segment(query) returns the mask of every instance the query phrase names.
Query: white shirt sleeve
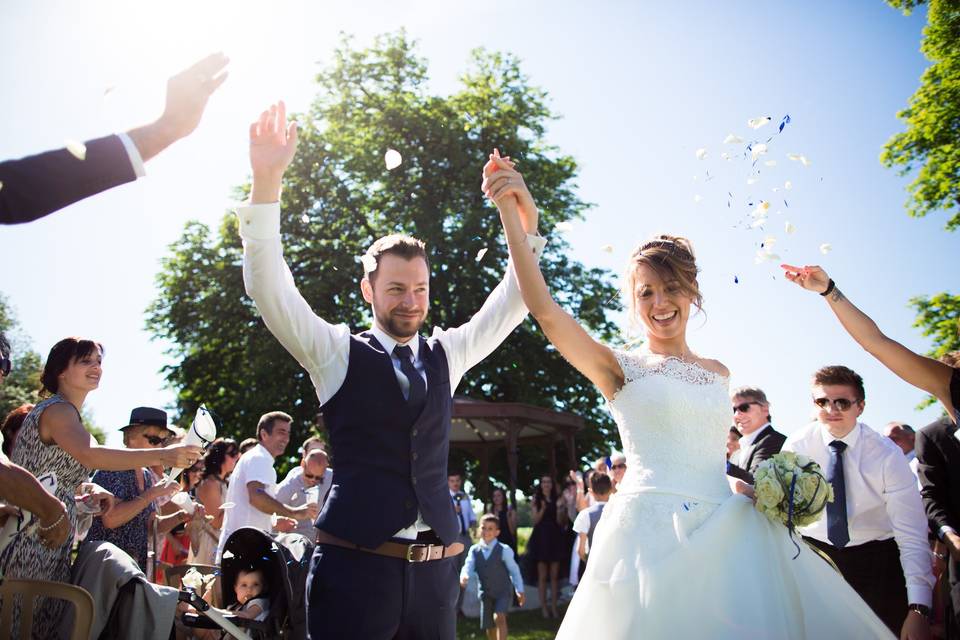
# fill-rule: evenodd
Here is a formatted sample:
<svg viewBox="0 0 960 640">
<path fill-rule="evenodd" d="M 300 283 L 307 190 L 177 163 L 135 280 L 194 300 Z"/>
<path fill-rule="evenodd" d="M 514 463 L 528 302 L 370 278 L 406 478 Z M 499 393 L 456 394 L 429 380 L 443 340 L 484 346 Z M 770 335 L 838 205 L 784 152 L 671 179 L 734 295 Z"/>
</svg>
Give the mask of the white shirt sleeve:
<svg viewBox="0 0 960 640">
<path fill-rule="evenodd" d="M 582 509 L 577 515 L 572 528 L 575 533 L 589 533 L 590 525 L 590 517 L 588 509 Z"/>
<path fill-rule="evenodd" d="M 265 456 L 256 456 L 249 464 L 246 471 L 245 482 L 249 485 L 250 482 L 259 482 L 265 485 L 266 490 L 273 496 L 276 492 L 276 472 L 271 459 Z"/>
<path fill-rule="evenodd" d="M 930 553 L 927 537 L 927 520 L 916 480 L 905 458 L 900 455 L 890 455 L 883 466 L 884 499 L 900 554 L 901 563 L 906 580 L 908 602 L 931 606 L 934 580 L 931 570 Z"/>
<path fill-rule="evenodd" d="M 346 378 L 348 364 L 350 331 L 346 324 L 332 325 L 316 315 L 297 289 L 290 271 L 284 260 L 280 237 L 280 203 L 265 204 L 244 206 L 237 209 L 244 249 L 243 275 L 246 292 L 254 301 L 266 325 L 277 339 L 311 376 L 321 405 L 331 399 Z"/>
<path fill-rule="evenodd" d="M 504 278 L 490 294 L 481 308 L 469 321 L 459 327 L 447 329 L 435 329 L 433 335 L 442 344 L 447 358 L 452 395 L 465 373 L 495 350 L 522 321 L 528 312 L 522 299 L 512 261 L 509 261 Z M 542 252 L 547 240 L 539 236 L 527 235 L 527 244 L 538 258 Z"/>
<path fill-rule="evenodd" d="M 141 154 L 133 141 L 127 133 L 120 133 L 116 135 L 121 141 L 128 155 L 132 167 L 137 178 L 145 177 L 145 169 Z"/>
</svg>

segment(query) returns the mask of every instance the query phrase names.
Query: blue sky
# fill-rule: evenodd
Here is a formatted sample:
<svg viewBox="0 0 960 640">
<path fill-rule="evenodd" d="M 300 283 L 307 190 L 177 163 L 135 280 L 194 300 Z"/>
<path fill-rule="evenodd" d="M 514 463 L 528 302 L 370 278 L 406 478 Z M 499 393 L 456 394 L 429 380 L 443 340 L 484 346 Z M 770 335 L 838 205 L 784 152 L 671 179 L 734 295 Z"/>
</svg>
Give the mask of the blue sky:
<svg viewBox="0 0 960 640">
<path fill-rule="evenodd" d="M 908 297 L 958 288 L 946 258 L 960 238 L 942 230 L 945 214 L 914 221 L 903 212 L 906 180 L 877 161 L 883 143 L 902 127 L 894 114 L 905 105 L 927 63 L 918 50 L 925 12 L 906 17 L 879 0 L 844 3 L 812 2 L 493 2 L 322 3 L 288 0 L 266 3 L 173 0 L 165 2 L 8 2 L 0 28 L 0 78 L 7 97 L 0 125 L 0 157 L 14 157 L 142 124 L 161 112 L 165 78 L 209 52 L 223 49 L 232 59 L 229 80 L 213 99 L 197 132 L 147 165 L 147 178 L 76 205 L 34 224 L 3 228 L 4 258 L 0 281 L 33 345 L 43 354 L 65 335 L 90 335 L 106 344 L 105 376 L 87 402 L 97 423 L 110 432 L 124 423 L 133 406 L 173 402 L 159 374 L 165 346 L 145 332 L 143 312 L 155 295 L 154 276 L 165 253 L 190 218 L 214 224 L 232 204 L 232 189 L 247 177 L 246 126 L 267 103 L 283 97 L 294 112 L 306 109 L 316 92 L 314 73 L 329 60 L 342 30 L 366 46 L 378 34 L 402 28 L 419 41 L 437 93 L 452 91 L 475 46 L 516 53 L 531 81 L 549 91 L 551 107 L 563 117 L 551 125 L 547 139 L 581 163 L 578 192 L 596 206 L 566 232 L 577 260 L 620 273 L 632 246 L 656 231 L 690 236 L 698 253 L 707 315 L 692 322 L 691 348 L 722 361 L 733 371 L 732 384 L 755 384 L 767 390 L 775 422 L 788 434 L 810 418 L 809 375 L 822 364 L 846 363 L 864 376 L 868 392 L 864 421 L 879 429 L 892 418 L 923 426 L 940 410 L 914 411 L 923 396 L 874 362 L 847 337 L 821 300 L 784 281 L 774 263 L 754 264 L 755 252 L 768 234 L 776 237 L 775 252 L 788 262 L 822 264 L 848 296 L 876 319 L 888 334 L 920 352 L 931 346 L 913 327 Z M 760 180 L 748 186 L 750 162 L 720 158 L 743 148 L 721 143 L 728 134 L 767 139 L 785 113 L 793 118 L 758 163 Z M 764 229 L 748 229 L 750 205 L 762 198 L 772 203 Z M 752 132 L 746 120 L 769 115 L 774 123 Z M 385 140 L 369 153 L 379 156 L 400 142 Z M 802 153 L 812 162 L 806 169 L 785 154 Z M 834 248 L 825 256 L 818 249 L 823 242 Z M 787 220 L 798 230 L 786 235 Z"/>
</svg>

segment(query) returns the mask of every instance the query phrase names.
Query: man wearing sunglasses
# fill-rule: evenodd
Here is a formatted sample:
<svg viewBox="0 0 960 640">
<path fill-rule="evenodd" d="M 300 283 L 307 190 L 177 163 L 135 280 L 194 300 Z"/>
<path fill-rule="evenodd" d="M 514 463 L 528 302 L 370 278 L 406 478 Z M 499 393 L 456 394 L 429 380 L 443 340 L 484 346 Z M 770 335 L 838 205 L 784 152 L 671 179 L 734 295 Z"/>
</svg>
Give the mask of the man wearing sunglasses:
<svg viewBox="0 0 960 640">
<path fill-rule="evenodd" d="M 322 448 L 313 447 L 305 450 L 300 465 L 301 473 L 288 475 L 277 487 L 276 500 L 292 507 L 301 507 L 310 503 L 316 503 L 318 510 L 322 508 L 332 485 L 333 472 L 329 467 L 328 456 Z M 312 541 L 316 536 L 316 530 L 310 518 L 296 520 L 284 518 L 296 524 L 286 528 L 278 522 L 277 529 L 284 532 L 298 533 L 305 536 Z"/>
<path fill-rule="evenodd" d="M 788 438 L 782 449 L 810 457 L 820 465 L 833 488 L 835 498 L 819 521 L 799 530 L 808 542 L 821 550 L 833 560 L 846 580 L 899 638 L 930 638 L 928 619 L 934 583 L 927 539 L 927 521 L 916 480 L 900 448 L 889 439 L 858 421 L 865 407 L 865 393 L 862 378 L 845 366 L 828 366 L 816 371 L 812 384 L 812 403 L 818 418 Z"/>
<path fill-rule="evenodd" d="M 735 425 L 742 436 L 739 442 L 739 451 L 731 456 L 727 468 L 727 475 L 738 478 L 752 485 L 754 481 L 753 475 L 761 463 L 780 451 L 786 439 L 785 435 L 776 431 L 772 426 L 769 411 L 769 403 L 765 394 L 761 389 L 754 387 L 741 387 L 732 393 L 733 417 Z"/>
</svg>

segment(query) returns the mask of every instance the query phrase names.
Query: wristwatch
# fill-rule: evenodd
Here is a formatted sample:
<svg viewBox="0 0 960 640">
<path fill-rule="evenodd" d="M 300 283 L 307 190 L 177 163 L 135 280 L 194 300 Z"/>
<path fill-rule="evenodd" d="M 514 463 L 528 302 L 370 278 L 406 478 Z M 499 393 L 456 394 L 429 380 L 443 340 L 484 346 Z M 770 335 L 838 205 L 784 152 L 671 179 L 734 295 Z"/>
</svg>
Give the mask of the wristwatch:
<svg viewBox="0 0 960 640">
<path fill-rule="evenodd" d="M 928 620 L 931 618 L 931 610 L 928 606 L 921 604 L 916 604 L 912 603 L 908 605 L 908 611 L 915 611 Z"/>
</svg>

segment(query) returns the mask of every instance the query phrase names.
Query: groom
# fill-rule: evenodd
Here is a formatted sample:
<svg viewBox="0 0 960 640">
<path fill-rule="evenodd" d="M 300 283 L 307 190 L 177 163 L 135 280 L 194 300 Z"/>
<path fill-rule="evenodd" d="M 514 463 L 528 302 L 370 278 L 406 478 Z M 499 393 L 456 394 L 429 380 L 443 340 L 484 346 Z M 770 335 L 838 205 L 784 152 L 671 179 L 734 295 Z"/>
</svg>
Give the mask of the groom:
<svg viewBox="0 0 960 640">
<path fill-rule="evenodd" d="M 238 209 L 244 252 L 244 283 L 272 333 L 309 373 L 318 393 L 336 462 L 331 492 L 316 522 L 318 542 L 307 581 L 308 634 L 313 639 L 455 638 L 458 587 L 456 559 L 463 545 L 457 542 L 459 530 L 447 488 L 447 465 L 453 393 L 465 372 L 493 351 L 527 315 L 512 268 L 469 322 L 455 329 L 436 329 L 429 339 L 418 334 L 429 307 L 429 265 L 424 243 L 409 236 L 391 235 L 376 240 L 364 257 L 364 276 L 360 284 L 364 300 L 371 304 L 375 324 L 368 331 L 352 336 L 346 324 L 333 325 L 315 315 L 296 288 L 281 251 L 279 194 L 283 173 L 295 154 L 297 139 L 296 124 L 287 125 L 283 102 L 264 112 L 250 130 L 250 153 L 253 175 L 250 205 Z M 519 184 L 518 206 L 531 250 L 538 254 L 545 242 L 536 235 L 538 213 L 526 188 Z"/>
</svg>

